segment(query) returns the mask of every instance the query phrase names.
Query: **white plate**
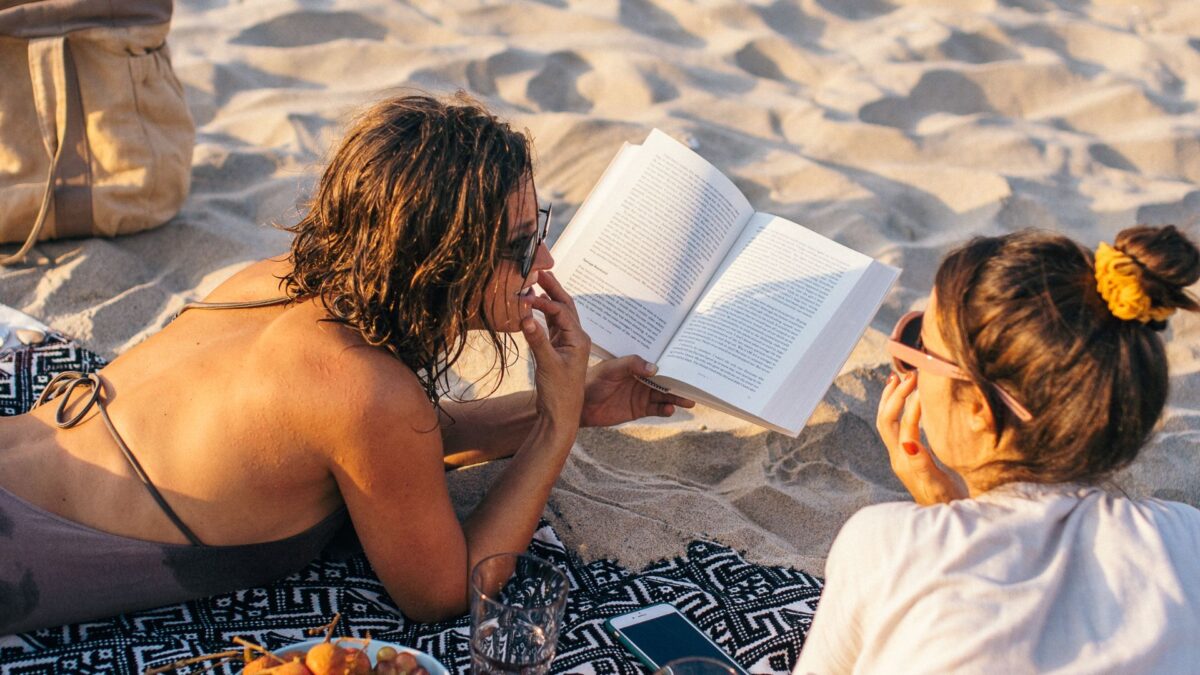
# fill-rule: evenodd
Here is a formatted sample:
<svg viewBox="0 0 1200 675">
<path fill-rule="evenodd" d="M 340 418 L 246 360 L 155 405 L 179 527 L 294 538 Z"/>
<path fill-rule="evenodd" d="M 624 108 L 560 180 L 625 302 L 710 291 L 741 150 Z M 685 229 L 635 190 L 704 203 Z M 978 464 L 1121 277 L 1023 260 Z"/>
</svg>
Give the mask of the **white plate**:
<svg viewBox="0 0 1200 675">
<path fill-rule="evenodd" d="M 408 647 L 393 643 L 372 639 L 364 650 L 371 662 L 372 668 L 376 663 L 376 656 L 379 650 L 388 645 L 398 652 L 406 652 L 415 656 L 419 665 L 426 669 L 431 675 L 449 675 L 449 671 L 440 663 L 427 653 Z M 323 642 L 322 638 L 315 638 L 291 644 L 272 651 L 278 655 L 282 656 L 297 651 L 305 651 Z M 343 638 L 338 646 L 358 648 L 363 644 L 356 639 L 352 640 Z M 338 639 L 334 637 L 333 642 L 338 643 Z M 237 675 L 241 675 L 240 669 Z"/>
</svg>

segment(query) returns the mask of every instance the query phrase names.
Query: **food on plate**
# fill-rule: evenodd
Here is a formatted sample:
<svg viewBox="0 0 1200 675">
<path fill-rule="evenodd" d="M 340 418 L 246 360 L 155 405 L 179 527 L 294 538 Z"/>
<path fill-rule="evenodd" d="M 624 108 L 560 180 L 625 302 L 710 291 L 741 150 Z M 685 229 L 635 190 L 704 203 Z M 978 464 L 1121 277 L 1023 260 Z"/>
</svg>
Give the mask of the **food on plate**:
<svg viewBox="0 0 1200 675">
<path fill-rule="evenodd" d="M 283 665 L 284 661 L 279 657 L 268 653 L 245 662 L 245 665 L 242 671 L 242 675 L 255 675 L 279 665 Z"/>
<path fill-rule="evenodd" d="M 243 648 L 239 651 L 230 651 L 191 658 L 148 670 L 146 675 L 155 675 L 172 671 L 178 668 L 207 660 L 220 659 L 211 668 L 240 656 L 244 662 L 243 675 L 430 675 L 413 654 L 385 645 L 376 650 L 374 665 L 366 652 L 371 638 L 332 638 L 332 633 L 340 618 L 339 614 L 326 626 L 311 630 L 309 634 L 325 632 L 323 641 L 308 648 L 284 648 L 283 653 L 274 653 L 250 641 L 237 637 L 232 640 Z"/>
</svg>

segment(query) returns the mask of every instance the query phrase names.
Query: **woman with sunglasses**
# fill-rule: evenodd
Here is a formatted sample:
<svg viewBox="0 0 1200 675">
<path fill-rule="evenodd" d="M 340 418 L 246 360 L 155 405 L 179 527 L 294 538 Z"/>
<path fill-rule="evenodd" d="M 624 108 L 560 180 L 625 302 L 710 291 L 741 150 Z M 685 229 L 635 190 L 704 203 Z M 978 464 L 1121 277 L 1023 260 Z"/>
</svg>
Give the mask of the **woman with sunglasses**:
<svg viewBox="0 0 1200 675">
<path fill-rule="evenodd" d="M 916 502 L 873 505 L 854 515 L 839 533 L 826 564 L 827 583 L 796 673 L 881 672 L 930 673 L 999 672 L 1196 672 L 1200 649 L 1200 511 L 1188 505 L 1152 499 L 1137 500 L 1102 486 L 1115 472 L 1131 463 L 1154 432 L 1168 395 L 1167 360 L 1161 333 L 1177 310 L 1197 311 L 1200 307 L 1186 288 L 1200 279 L 1200 252 L 1175 227 L 1136 227 L 1120 232 L 1113 246 L 1102 244 L 1094 255 L 1062 236 L 1032 231 L 976 239 L 949 254 L 939 268 L 926 311 L 902 317 L 887 347 L 895 362 L 879 403 L 877 426 L 895 472 Z"/>
<path fill-rule="evenodd" d="M 466 611 L 468 573 L 476 561 L 496 553 L 526 549 L 580 425 L 609 425 L 648 415 L 669 415 L 692 402 L 652 391 L 635 378 L 652 374 L 652 367 L 634 356 L 587 368 L 589 345 L 571 299 L 549 270 L 553 262 L 544 242 L 551 213 L 538 207 L 529 140 L 464 96 L 448 101 L 411 95 L 385 100 L 367 111 L 349 131 L 320 179 L 287 256 L 251 264 L 184 311 L 164 330 L 129 350 L 95 375 L 66 374 L 53 381 L 30 414 L 0 420 L 0 635 L 89 619 L 270 582 L 307 564 L 347 520 L 352 524 L 373 567 L 394 601 L 412 620 L 437 620 Z M 536 362 L 534 392 L 462 402 L 449 399 L 447 377 L 473 331 L 485 333 L 501 375 L 513 355 L 512 333 L 522 333 Z M 445 469 L 506 456 L 513 457 L 474 512 L 460 523 L 447 492 Z M 544 315 L 548 331 L 532 318 L 534 310 Z"/>
</svg>

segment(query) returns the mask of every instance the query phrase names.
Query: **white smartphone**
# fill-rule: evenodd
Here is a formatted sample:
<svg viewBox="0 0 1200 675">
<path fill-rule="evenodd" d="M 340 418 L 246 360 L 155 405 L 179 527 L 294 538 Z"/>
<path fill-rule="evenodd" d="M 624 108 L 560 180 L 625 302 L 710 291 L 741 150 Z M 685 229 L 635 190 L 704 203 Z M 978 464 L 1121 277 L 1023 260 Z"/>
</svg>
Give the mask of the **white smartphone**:
<svg viewBox="0 0 1200 675">
<path fill-rule="evenodd" d="M 749 675 L 745 670 L 674 607 L 668 604 L 658 604 L 609 619 L 604 624 L 607 630 L 611 633 L 644 664 L 651 669 L 658 669 L 673 660 L 690 656 L 702 656 L 712 658 L 726 664 L 740 675 Z"/>
</svg>

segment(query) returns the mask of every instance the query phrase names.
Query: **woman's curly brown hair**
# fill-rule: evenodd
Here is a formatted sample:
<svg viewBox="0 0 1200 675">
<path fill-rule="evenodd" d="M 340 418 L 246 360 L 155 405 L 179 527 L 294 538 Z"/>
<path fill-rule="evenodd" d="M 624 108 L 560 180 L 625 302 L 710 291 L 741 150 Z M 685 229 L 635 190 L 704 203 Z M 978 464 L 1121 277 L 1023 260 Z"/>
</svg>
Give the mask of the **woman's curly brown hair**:
<svg viewBox="0 0 1200 675">
<path fill-rule="evenodd" d="M 444 102 L 425 95 L 394 96 L 371 107 L 353 124 L 322 175 L 304 218 L 287 230 L 295 233 L 290 254 L 291 270 L 282 280 L 290 297 L 320 297 L 334 321 L 355 329 L 368 344 L 385 348 L 415 373 L 433 404 L 447 391 L 446 375 L 464 349 L 470 317 L 483 316 L 484 288 L 504 256 L 509 235 L 507 200 L 532 173 L 532 151 L 527 135 L 517 132 L 461 92 Z M 491 327 L 487 328 L 502 373 L 507 364 L 507 345 Z"/>
</svg>

